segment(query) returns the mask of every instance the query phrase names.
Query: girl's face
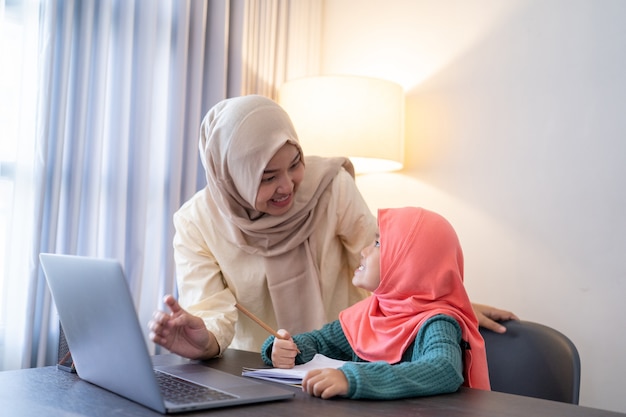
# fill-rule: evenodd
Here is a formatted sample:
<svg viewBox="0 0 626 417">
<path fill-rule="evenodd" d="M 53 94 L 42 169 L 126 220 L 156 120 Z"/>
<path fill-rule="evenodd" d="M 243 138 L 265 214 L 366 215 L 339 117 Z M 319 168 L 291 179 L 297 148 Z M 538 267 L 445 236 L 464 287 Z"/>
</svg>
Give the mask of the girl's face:
<svg viewBox="0 0 626 417">
<path fill-rule="evenodd" d="M 297 189 L 302 181 L 304 176 L 304 166 L 301 155 L 296 146 L 286 143 L 277 152 L 269 162 L 264 170 L 257 194 L 255 205 L 255 210 L 271 215 L 281 215 L 285 213 L 292 207 Z"/>
<path fill-rule="evenodd" d="M 380 283 L 380 245 L 377 236 L 373 243 L 361 251 L 361 265 L 355 270 L 352 283 L 356 286 L 372 292 L 377 289 Z"/>
</svg>

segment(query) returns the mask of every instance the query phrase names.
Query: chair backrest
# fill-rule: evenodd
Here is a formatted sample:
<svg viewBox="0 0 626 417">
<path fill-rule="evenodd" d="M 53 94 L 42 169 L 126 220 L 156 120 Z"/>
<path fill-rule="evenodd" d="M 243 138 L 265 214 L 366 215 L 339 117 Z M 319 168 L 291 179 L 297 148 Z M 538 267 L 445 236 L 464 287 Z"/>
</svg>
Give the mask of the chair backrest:
<svg viewBox="0 0 626 417">
<path fill-rule="evenodd" d="M 580 378 L 581 368 L 579 354 L 573 342 L 559 331 L 544 325 L 532 322 L 511 320 L 502 323 L 508 330 L 502 335 L 480 327 L 480 331 L 485 341 L 491 387 L 493 391 L 503 392 L 575 404 L 579 403 Z"/>
</svg>

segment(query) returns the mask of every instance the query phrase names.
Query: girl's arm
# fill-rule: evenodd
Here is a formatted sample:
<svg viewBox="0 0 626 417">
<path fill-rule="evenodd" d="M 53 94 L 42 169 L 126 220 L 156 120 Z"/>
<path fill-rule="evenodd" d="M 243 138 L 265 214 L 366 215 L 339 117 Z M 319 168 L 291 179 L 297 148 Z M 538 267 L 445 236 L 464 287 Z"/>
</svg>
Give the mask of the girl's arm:
<svg viewBox="0 0 626 417">
<path fill-rule="evenodd" d="M 300 364 L 308 362 L 318 353 L 322 354 L 330 358 L 348 361 L 359 361 L 351 348 L 342 330 L 339 319 L 325 325 L 319 330 L 317 330 L 292 336 L 300 352 L 295 359 L 295 364 Z M 264 362 L 268 365 L 272 365 L 271 357 L 272 347 L 274 340 L 274 336 L 270 336 L 264 343 L 261 349 L 261 355 Z"/>
<path fill-rule="evenodd" d="M 460 346 L 461 336 L 461 330 L 456 320 L 448 316 L 442 315 L 437 315 L 426 322 L 419 332 L 414 343 L 405 354 L 402 362 L 393 365 L 383 362 L 377 362 L 362 364 L 346 364 L 340 368 L 348 380 L 349 384 L 349 390 L 346 396 L 351 398 L 390 399 L 431 395 L 454 392 L 458 389 L 463 382 L 463 372 L 462 351 Z"/>
</svg>

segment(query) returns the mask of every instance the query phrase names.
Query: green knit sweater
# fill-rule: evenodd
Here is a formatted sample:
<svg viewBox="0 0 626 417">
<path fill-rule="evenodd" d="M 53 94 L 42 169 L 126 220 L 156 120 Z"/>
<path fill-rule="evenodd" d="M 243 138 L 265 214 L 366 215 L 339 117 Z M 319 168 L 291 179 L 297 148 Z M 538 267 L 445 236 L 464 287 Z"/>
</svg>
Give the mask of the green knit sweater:
<svg viewBox="0 0 626 417">
<path fill-rule="evenodd" d="M 431 395 L 455 392 L 463 382 L 462 372 L 463 368 L 461 341 L 461 330 L 456 320 L 448 316 L 440 314 L 429 319 L 420 329 L 415 340 L 403 354 L 401 361 L 393 365 L 382 361 L 376 362 L 367 362 L 359 358 L 351 347 L 344 334 L 339 319 L 328 324 L 318 330 L 293 336 L 294 341 L 297 345 L 301 353 L 296 356 L 296 365 L 310 361 L 317 352 L 331 358 L 362 363 L 358 364 L 348 363 L 339 368 L 345 375 L 349 383 L 349 389 L 346 397 L 356 399 L 391 399 Z M 271 365 L 271 351 L 274 337 L 270 336 L 264 343 L 261 352 L 262 359 L 267 365 Z"/>
</svg>

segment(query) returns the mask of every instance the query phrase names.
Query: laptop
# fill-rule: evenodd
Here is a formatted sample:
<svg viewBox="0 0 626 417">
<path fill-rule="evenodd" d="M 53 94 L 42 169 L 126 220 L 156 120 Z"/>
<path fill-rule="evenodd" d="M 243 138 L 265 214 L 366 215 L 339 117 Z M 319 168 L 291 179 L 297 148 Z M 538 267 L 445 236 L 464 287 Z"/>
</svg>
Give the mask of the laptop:
<svg viewBox="0 0 626 417">
<path fill-rule="evenodd" d="M 289 399 L 295 397 L 293 392 L 274 385 L 217 370 L 192 361 L 161 367 L 153 366 L 126 279 L 120 264 L 117 260 L 42 253 L 40 259 L 78 375 L 82 379 L 163 414 Z M 170 398 L 171 394 L 163 394 L 160 385 L 160 379 L 184 385 L 193 385 L 203 391 L 208 391 L 212 398 L 208 400 L 195 398 L 188 402 Z M 173 388 L 173 394 L 179 394 L 189 388 Z"/>
</svg>

